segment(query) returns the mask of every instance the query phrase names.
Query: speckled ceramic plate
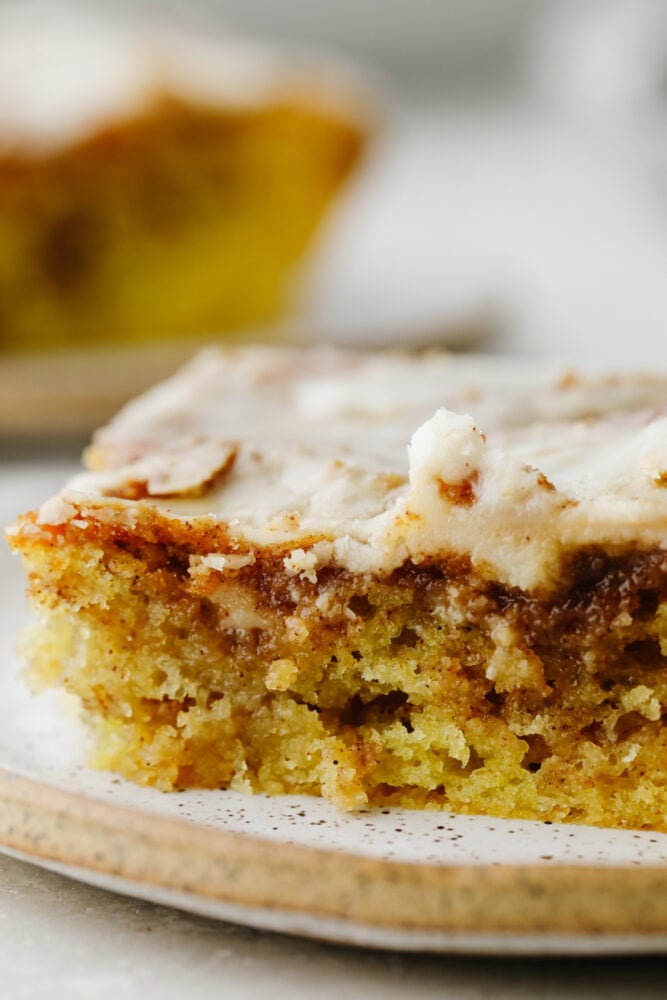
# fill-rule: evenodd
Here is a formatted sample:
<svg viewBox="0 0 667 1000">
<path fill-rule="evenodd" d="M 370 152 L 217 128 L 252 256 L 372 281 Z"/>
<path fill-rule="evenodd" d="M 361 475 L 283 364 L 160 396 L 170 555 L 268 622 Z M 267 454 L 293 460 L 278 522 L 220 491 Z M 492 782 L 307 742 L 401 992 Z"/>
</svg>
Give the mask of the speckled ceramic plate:
<svg viewBox="0 0 667 1000">
<path fill-rule="evenodd" d="M 57 692 L 32 698 L 23 687 L 13 646 L 18 629 L 26 619 L 19 566 L 3 551 L 0 566 L 3 599 L 0 611 L 0 847 L 9 853 L 97 885 L 215 917 L 264 928 L 357 944 L 389 948 L 536 954 L 667 951 L 667 835 L 454 816 L 448 813 L 384 810 L 342 815 L 323 801 L 301 798 L 246 797 L 230 792 L 193 792 L 165 795 L 86 768 L 85 735 L 73 704 Z M 54 466 L 12 466 L 0 471 L 0 514 L 6 520 L 56 489 L 67 470 Z"/>
</svg>

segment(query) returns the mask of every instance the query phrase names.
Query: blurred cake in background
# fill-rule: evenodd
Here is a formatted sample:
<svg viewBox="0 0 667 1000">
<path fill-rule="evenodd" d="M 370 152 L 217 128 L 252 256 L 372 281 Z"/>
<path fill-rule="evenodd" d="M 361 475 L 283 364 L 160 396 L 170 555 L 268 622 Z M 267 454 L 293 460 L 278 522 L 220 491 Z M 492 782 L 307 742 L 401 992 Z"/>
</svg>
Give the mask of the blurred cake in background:
<svg viewBox="0 0 667 1000">
<path fill-rule="evenodd" d="M 233 38 L 210 39 L 152 24 L 119 21 L 60 5 L 18 4 L 0 8 L 0 350 L 111 343 L 236 330 L 277 318 L 288 304 L 296 270 L 325 212 L 358 161 L 371 127 L 369 106 L 361 89 L 341 68 Z"/>
</svg>

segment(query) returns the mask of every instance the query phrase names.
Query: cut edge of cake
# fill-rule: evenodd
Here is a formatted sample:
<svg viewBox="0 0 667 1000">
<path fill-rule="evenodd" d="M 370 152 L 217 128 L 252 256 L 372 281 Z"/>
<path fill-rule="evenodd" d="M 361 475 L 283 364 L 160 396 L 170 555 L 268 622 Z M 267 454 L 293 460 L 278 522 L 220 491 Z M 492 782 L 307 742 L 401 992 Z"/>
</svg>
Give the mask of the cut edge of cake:
<svg viewBox="0 0 667 1000">
<path fill-rule="evenodd" d="M 135 402 L 96 437 L 88 460 L 96 467 L 10 530 L 10 542 L 25 558 L 32 600 L 42 618 L 28 644 L 31 678 L 61 684 L 78 695 L 97 735 L 96 764 L 164 789 L 197 786 L 324 795 L 343 808 L 392 804 L 514 817 L 660 829 L 667 827 L 667 663 L 667 498 L 662 480 L 665 380 L 657 376 L 585 378 L 556 368 L 492 359 L 260 349 L 205 353 L 174 379 Z"/>
</svg>

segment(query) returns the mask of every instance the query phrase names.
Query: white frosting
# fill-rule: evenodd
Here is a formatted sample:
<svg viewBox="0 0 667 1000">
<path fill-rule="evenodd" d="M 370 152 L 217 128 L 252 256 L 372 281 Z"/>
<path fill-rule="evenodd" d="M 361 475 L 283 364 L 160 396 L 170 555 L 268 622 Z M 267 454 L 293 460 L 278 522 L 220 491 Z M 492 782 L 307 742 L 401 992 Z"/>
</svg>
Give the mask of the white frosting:
<svg viewBox="0 0 667 1000">
<path fill-rule="evenodd" d="M 196 103 L 245 108 L 266 105 L 283 99 L 328 106 L 339 114 L 356 119 L 364 112 L 360 89 L 349 69 L 322 59 L 286 51 L 234 37 L 205 37 L 153 22 L 110 16 L 78 6 L 22 1 L 0 5 L 0 152 L 41 153 L 59 148 L 113 122 L 141 112 L 159 98 L 169 96 Z"/>
<path fill-rule="evenodd" d="M 563 554 L 581 545 L 667 547 L 667 376 L 576 377 L 553 366 L 485 356 L 366 354 L 257 348 L 225 352 L 206 350 L 173 378 L 127 406 L 108 427 L 98 433 L 90 454 L 98 470 L 78 476 L 59 497 L 42 508 L 42 524 L 87 517 L 128 519 L 138 509 L 127 488 L 137 482 L 148 495 L 145 501 L 173 519 L 210 516 L 228 525 L 237 549 L 283 545 L 287 571 L 313 579 L 323 562 L 370 572 L 389 570 L 410 557 L 417 561 L 454 553 L 469 556 L 479 572 L 527 590 L 555 584 Z"/>
</svg>

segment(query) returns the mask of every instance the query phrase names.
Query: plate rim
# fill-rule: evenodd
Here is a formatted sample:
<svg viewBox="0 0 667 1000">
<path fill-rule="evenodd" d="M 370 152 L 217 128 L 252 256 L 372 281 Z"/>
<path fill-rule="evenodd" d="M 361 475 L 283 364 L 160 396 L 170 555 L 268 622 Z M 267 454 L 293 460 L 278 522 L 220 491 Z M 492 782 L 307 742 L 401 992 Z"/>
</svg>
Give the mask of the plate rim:
<svg viewBox="0 0 667 1000">
<path fill-rule="evenodd" d="M 476 938 L 526 936 L 544 941 L 553 936 L 587 935 L 601 943 L 625 935 L 636 939 L 667 935 L 667 865 L 599 865 L 563 863 L 535 864 L 439 864 L 374 857 L 315 846 L 269 840 L 255 834 L 216 828 L 103 800 L 30 778 L 10 769 L 0 767 L 0 845 L 44 865 L 51 863 L 75 869 L 83 882 L 88 874 L 123 881 L 134 886 L 137 897 L 158 890 L 207 903 L 302 916 L 325 923 L 333 921 L 394 935 L 472 935 Z"/>
</svg>

